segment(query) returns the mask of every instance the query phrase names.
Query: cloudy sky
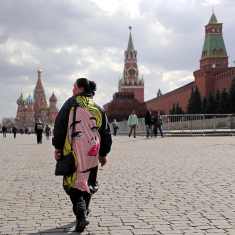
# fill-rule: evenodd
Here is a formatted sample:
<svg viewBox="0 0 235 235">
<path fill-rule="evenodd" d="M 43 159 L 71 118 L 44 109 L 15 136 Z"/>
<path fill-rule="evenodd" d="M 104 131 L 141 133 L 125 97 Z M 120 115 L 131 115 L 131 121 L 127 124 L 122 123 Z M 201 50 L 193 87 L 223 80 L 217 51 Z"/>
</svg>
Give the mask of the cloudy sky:
<svg viewBox="0 0 235 235">
<path fill-rule="evenodd" d="M 204 38 L 204 26 L 208 21 L 211 15 L 213 6 L 219 21 L 224 23 L 224 37 L 228 53 L 230 57 L 230 66 L 235 59 L 235 49 L 234 45 L 235 39 L 234 29 L 235 25 L 235 0 L 19 0 L 1 0 L 0 7 L 0 117 L 14 117 L 16 113 L 16 100 L 22 91 L 26 95 L 33 93 L 37 77 L 36 71 L 39 66 L 43 69 L 43 82 L 47 97 L 54 91 L 59 100 L 59 107 L 71 93 L 72 85 L 76 78 L 84 76 L 97 82 L 98 90 L 96 97 L 98 104 L 102 105 L 111 100 L 113 94 L 117 89 L 117 85 L 123 69 L 123 53 L 127 46 L 129 24 L 133 27 L 132 33 L 135 47 L 138 52 L 139 73 L 145 77 L 145 100 L 155 97 L 159 87 L 163 93 L 193 80 L 192 72 L 199 68 L 199 61 Z"/>
</svg>

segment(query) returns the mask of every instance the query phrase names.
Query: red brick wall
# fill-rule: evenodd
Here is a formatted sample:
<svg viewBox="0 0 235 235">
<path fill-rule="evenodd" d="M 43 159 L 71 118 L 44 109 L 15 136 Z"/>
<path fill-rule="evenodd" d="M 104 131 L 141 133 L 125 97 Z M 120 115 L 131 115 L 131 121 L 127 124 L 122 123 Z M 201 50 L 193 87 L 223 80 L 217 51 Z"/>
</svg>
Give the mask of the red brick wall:
<svg viewBox="0 0 235 235">
<path fill-rule="evenodd" d="M 197 86 L 202 97 L 207 97 L 210 93 L 214 93 L 218 90 L 223 91 L 221 90 L 226 89 L 228 90 L 230 88 L 232 79 L 235 78 L 235 68 L 228 68 L 228 69 L 215 72 L 214 71 L 210 71 L 204 72 L 200 70 L 195 72 L 194 73 L 196 85 Z"/>
<path fill-rule="evenodd" d="M 140 102 L 143 103 L 144 101 L 144 87 L 141 87 L 137 88 L 139 87 L 133 88 L 135 87 L 131 87 L 129 88 L 121 88 L 121 92 L 128 92 L 133 93 L 135 98 Z"/>
<path fill-rule="evenodd" d="M 227 71 L 220 74 L 216 75 L 214 79 L 215 79 L 215 93 L 218 90 L 223 91 L 225 89 L 229 90 L 231 86 L 232 79 L 235 78 L 235 67 L 231 67 L 233 68 L 229 68 Z"/>
<path fill-rule="evenodd" d="M 192 82 L 188 84 L 175 90 L 168 93 L 159 97 L 146 102 L 146 104 L 147 108 L 156 111 L 161 111 L 165 113 L 165 114 L 169 114 L 170 109 L 172 109 L 173 104 L 177 104 L 178 103 L 181 108 L 185 111 L 187 111 L 188 101 L 189 97 L 190 99 L 192 88 L 196 85 L 194 84 L 196 83 Z"/>
</svg>

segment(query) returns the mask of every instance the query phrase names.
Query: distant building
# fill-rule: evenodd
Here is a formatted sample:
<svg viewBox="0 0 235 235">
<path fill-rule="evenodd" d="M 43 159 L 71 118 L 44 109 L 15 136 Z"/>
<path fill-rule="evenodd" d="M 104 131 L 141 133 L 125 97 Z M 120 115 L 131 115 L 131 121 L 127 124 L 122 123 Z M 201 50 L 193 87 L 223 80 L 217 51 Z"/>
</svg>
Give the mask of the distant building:
<svg viewBox="0 0 235 235">
<path fill-rule="evenodd" d="M 45 124 L 53 124 L 57 115 L 58 111 L 57 106 L 56 108 L 57 100 L 57 99 L 54 93 L 51 96 L 49 100 L 49 106 L 48 106 L 45 93 L 42 82 L 42 78 L 41 77 L 42 72 L 43 71 L 39 70 L 37 71 L 38 75 L 38 79 L 34 91 L 34 96 L 29 95 L 28 97 L 24 98 L 22 93 L 20 96 L 17 100 L 17 105 L 18 105 L 16 117 L 15 119 L 16 125 L 19 128 L 34 128 L 35 122 L 36 121 L 40 120 Z"/>
<path fill-rule="evenodd" d="M 146 109 L 144 102 L 144 82 L 143 78 L 140 78 L 139 73 L 137 62 L 137 52 L 134 47 L 131 31 L 131 27 L 129 27 L 130 32 L 129 37 L 127 49 L 124 54 L 124 68 L 122 77 L 119 81 L 119 88 L 118 92 L 113 95 L 113 99 L 111 102 L 104 105 L 104 108 L 110 120 L 117 119 L 118 121 L 127 119 L 132 110 L 135 110 L 138 116 L 144 116 Z"/>
<path fill-rule="evenodd" d="M 222 23 L 219 23 L 214 13 L 213 13 L 208 23 L 205 27 L 205 39 L 201 57 L 200 62 L 200 69 L 194 72 L 194 76 L 195 80 L 185 85 L 167 93 L 146 102 L 147 107 L 153 110 L 168 114 L 174 105 L 178 105 L 182 108 L 184 112 L 188 112 L 187 111 L 188 102 L 192 92 L 192 89 L 198 88 L 199 91 L 202 98 L 207 97 L 211 94 L 215 94 L 218 91 L 228 90 L 231 86 L 232 79 L 235 78 L 235 67 L 228 67 L 228 57 L 226 49 L 224 42 L 222 30 Z"/>
</svg>

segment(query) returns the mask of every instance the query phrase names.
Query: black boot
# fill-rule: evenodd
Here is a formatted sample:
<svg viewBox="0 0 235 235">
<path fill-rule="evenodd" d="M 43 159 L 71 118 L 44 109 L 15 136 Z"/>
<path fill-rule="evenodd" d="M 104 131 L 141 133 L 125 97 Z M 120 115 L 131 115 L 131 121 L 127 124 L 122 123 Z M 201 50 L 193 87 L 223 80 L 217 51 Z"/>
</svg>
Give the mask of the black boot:
<svg viewBox="0 0 235 235">
<path fill-rule="evenodd" d="M 86 205 L 86 215 L 88 216 L 89 215 L 91 211 L 90 212 L 89 206 L 91 198 L 91 194 L 87 193 L 84 194 L 84 198 Z"/>
<path fill-rule="evenodd" d="M 77 218 L 76 222 L 76 226 L 75 230 L 76 232 L 80 232 L 80 233 L 84 231 L 85 227 L 89 224 L 89 221 L 86 219 L 87 213 L 86 207 L 86 203 L 83 197 L 81 196 L 77 202 L 76 218 Z"/>
</svg>

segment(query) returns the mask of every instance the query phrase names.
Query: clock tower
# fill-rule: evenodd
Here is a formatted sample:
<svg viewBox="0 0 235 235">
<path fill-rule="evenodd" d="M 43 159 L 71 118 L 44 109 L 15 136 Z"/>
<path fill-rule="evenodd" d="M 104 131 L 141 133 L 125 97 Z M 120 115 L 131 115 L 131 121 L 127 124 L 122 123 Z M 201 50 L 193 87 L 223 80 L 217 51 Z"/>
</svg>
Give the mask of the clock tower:
<svg viewBox="0 0 235 235">
<path fill-rule="evenodd" d="M 194 74 L 196 85 L 199 90 L 202 97 L 207 97 L 211 94 L 215 93 L 217 89 L 216 84 L 218 75 L 228 70 L 228 58 L 226 49 L 223 37 L 222 27 L 222 23 L 218 22 L 214 12 L 213 12 L 208 24 L 205 27 L 205 38 L 201 57 L 200 62 L 200 69 L 194 72 Z"/>
<path fill-rule="evenodd" d="M 129 35 L 128 45 L 126 50 L 124 54 L 124 68 L 122 77 L 119 81 L 119 92 L 122 92 L 133 93 L 135 99 L 142 103 L 144 102 L 144 81 L 142 77 L 140 80 L 139 73 L 137 62 L 137 52 L 134 47 L 131 30 L 133 29 L 130 25 L 129 30 L 130 30 Z"/>
</svg>

